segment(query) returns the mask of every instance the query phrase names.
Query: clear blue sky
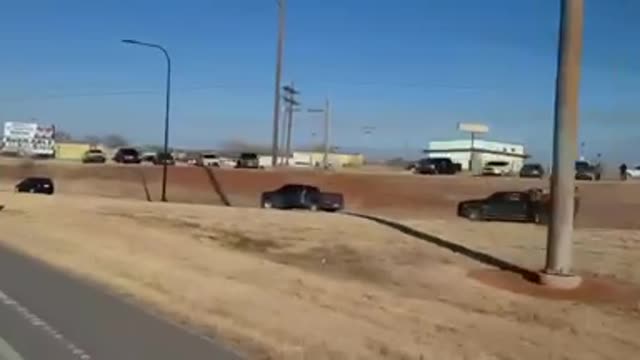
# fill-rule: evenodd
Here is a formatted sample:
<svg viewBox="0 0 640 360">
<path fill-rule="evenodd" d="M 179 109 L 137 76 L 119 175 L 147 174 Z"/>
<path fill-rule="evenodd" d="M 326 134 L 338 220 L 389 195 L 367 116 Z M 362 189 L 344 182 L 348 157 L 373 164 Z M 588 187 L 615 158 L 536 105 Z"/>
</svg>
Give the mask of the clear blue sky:
<svg viewBox="0 0 640 360">
<path fill-rule="evenodd" d="M 483 121 L 492 127 L 488 138 L 523 142 L 545 162 L 550 150 L 559 9 L 559 0 L 289 0 L 288 32 L 284 80 L 293 80 L 302 92 L 303 105 L 316 108 L 328 93 L 334 102 L 335 142 L 342 146 L 396 149 L 424 147 L 429 140 L 457 137 L 456 121 Z M 225 139 L 238 138 L 264 143 L 270 143 L 277 11 L 275 0 L 142 1 L 21 0 L 3 2 L 0 20 L 0 121 L 39 119 L 78 135 L 121 133 L 137 143 L 159 143 L 162 135 L 164 64 L 160 52 L 119 43 L 123 37 L 165 44 L 174 59 L 174 83 L 172 144 L 179 146 L 215 146 Z M 581 133 L 590 153 L 601 152 L 609 157 L 640 161 L 631 150 L 640 139 L 640 2 L 635 0 L 586 0 L 585 38 L 581 103 Z M 295 142 L 308 144 L 314 131 L 321 133 L 319 115 L 299 115 Z M 360 130 L 364 125 L 377 127 L 368 139 Z"/>
</svg>

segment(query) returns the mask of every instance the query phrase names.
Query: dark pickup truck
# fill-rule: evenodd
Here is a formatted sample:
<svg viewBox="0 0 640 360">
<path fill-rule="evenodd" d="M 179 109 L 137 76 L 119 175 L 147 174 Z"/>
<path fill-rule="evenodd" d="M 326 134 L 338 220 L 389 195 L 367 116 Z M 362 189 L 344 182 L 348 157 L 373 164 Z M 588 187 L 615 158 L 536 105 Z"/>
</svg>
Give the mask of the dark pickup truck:
<svg viewBox="0 0 640 360">
<path fill-rule="evenodd" d="M 339 193 L 332 193 L 322 192 L 316 187 L 307 185 L 287 184 L 274 191 L 268 192 L 264 192 L 261 197 L 261 208 L 291 209 L 306 209 L 314 211 L 318 210 L 329 211 L 338 211 L 344 209 L 344 202 L 343 195 Z"/>
<path fill-rule="evenodd" d="M 550 209 L 550 197 L 548 193 L 544 193 L 541 189 L 531 189 L 527 191 L 513 191 L 497 192 L 484 199 L 470 200 L 459 203 L 457 211 L 459 216 L 467 218 L 474 221 L 487 220 L 521 221 L 532 222 L 538 224 L 547 224 L 549 219 Z M 574 202 L 574 216 L 577 214 L 579 206 L 579 197 L 576 195 Z"/>
<path fill-rule="evenodd" d="M 236 168 L 253 169 L 258 169 L 260 168 L 260 164 L 258 155 L 254 153 L 242 153 L 236 163 Z"/>
</svg>

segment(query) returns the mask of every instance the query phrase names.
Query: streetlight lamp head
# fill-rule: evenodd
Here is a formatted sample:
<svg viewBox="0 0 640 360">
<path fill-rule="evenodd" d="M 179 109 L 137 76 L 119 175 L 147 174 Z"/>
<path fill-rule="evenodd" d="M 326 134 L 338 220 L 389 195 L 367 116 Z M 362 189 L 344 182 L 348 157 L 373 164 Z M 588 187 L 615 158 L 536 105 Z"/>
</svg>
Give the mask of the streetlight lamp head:
<svg viewBox="0 0 640 360">
<path fill-rule="evenodd" d="M 124 39 L 120 41 L 124 42 L 122 43 L 133 44 L 139 44 L 139 41 L 130 39 Z"/>
</svg>

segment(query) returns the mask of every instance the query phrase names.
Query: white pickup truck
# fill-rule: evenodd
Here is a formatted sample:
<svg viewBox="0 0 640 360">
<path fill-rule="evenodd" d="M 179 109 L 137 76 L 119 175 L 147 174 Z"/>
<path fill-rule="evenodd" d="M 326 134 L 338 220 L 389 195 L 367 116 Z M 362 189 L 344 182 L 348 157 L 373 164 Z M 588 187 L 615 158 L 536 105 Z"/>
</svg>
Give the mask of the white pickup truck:
<svg viewBox="0 0 640 360">
<path fill-rule="evenodd" d="M 630 169 L 627 169 L 626 173 L 627 175 L 627 177 L 634 179 L 640 179 L 640 165 L 638 166 L 636 166 Z"/>
<path fill-rule="evenodd" d="M 213 167 L 232 167 L 236 164 L 232 159 L 221 157 L 214 153 L 203 153 L 197 160 L 196 164 L 200 166 Z"/>
</svg>

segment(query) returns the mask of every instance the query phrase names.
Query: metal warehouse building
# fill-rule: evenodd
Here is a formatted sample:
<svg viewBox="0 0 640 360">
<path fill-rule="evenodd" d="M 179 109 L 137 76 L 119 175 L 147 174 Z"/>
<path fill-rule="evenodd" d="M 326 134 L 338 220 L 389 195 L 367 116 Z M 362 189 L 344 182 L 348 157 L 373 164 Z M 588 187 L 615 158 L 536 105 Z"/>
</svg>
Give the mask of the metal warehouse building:
<svg viewBox="0 0 640 360">
<path fill-rule="evenodd" d="M 505 161 L 509 163 L 513 172 L 518 172 L 523 165 L 525 159 L 529 157 L 526 153 L 524 145 L 520 144 L 481 140 L 468 140 L 433 141 L 429 143 L 428 148 L 425 152 L 429 158 L 449 158 L 455 163 L 460 163 L 463 170 L 480 171 L 485 164 L 490 161 Z"/>
</svg>

